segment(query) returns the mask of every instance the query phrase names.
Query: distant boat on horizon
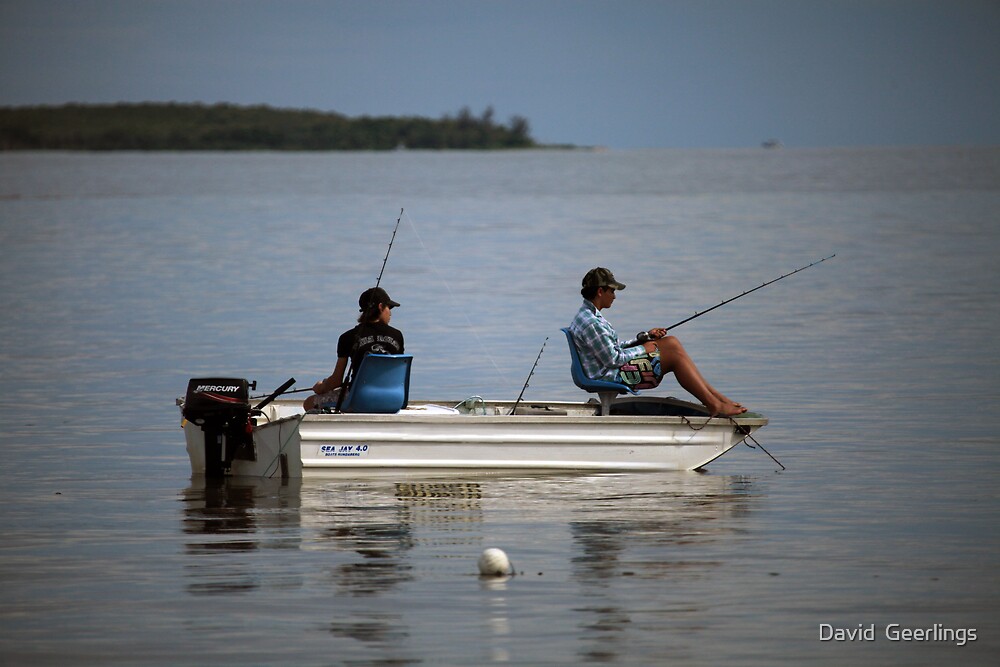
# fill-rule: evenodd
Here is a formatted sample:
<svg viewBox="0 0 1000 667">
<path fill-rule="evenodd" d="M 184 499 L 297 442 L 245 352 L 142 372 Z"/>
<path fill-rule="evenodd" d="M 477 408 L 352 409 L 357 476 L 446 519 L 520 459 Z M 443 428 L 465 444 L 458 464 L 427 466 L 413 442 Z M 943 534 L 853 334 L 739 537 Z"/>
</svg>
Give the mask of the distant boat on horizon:
<svg viewBox="0 0 1000 667">
<path fill-rule="evenodd" d="M 773 138 L 765 141 L 761 144 L 763 148 L 768 149 L 774 149 L 783 148 L 783 143 L 778 139 L 773 139 Z"/>
</svg>

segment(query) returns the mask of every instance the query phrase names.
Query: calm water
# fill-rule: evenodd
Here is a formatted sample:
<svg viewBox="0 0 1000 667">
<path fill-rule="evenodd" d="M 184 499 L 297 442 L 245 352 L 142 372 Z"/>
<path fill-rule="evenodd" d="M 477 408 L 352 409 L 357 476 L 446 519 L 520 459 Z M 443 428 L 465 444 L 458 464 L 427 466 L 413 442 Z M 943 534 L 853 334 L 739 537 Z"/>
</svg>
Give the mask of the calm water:
<svg viewBox="0 0 1000 667">
<path fill-rule="evenodd" d="M 0 489 L 0 663 L 135 665 L 811 664 L 832 665 L 994 664 L 1000 647 L 1000 342 L 1000 219 L 1000 149 L 942 149 L 332 154 L 0 154 L 0 447 L 5 483 Z M 741 446 L 701 474 L 385 477 L 207 485 L 191 481 L 175 402 L 191 376 L 222 374 L 257 379 L 262 394 L 293 376 L 304 387 L 330 371 L 337 335 L 354 321 L 357 294 L 376 280 L 401 206 L 406 209 L 381 282 L 402 306 L 393 315 L 416 359 L 411 395 L 439 400 L 516 397 L 544 341 L 549 338 L 525 397 L 576 399 L 560 332 L 577 308 L 579 278 L 594 265 L 609 266 L 628 287 L 607 315 L 623 334 L 666 325 L 832 252 L 838 256 L 676 330 L 713 384 L 773 420 L 759 438 L 789 469 L 782 472 L 762 453 Z M 505 548 L 519 574 L 503 582 L 480 581 L 474 561 L 487 545 Z M 889 627 L 952 631 L 950 639 L 891 641 L 884 632 Z M 874 630 L 875 641 L 820 641 L 823 627 Z M 685 395 L 669 378 L 657 393 Z"/>
</svg>

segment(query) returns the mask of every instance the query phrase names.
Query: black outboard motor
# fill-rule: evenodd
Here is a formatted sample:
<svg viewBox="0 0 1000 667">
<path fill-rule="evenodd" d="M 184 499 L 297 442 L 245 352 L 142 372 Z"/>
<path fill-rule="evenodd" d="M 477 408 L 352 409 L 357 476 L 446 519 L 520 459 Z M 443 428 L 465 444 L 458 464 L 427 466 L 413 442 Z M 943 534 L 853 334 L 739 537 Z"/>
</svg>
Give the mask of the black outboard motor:
<svg viewBox="0 0 1000 667">
<path fill-rule="evenodd" d="M 224 378 L 190 379 L 182 411 L 184 418 L 199 427 L 204 432 L 205 462 L 205 477 L 222 477 L 229 474 L 233 459 L 255 460 L 249 391 L 257 386 L 244 379 Z"/>
</svg>

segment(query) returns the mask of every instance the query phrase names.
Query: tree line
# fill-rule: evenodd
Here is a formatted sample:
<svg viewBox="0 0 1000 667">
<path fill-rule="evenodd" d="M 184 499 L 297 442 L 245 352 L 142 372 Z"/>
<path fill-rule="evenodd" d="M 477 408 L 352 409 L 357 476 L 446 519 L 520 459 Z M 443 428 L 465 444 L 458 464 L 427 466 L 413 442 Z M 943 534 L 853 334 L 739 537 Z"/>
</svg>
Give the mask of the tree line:
<svg viewBox="0 0 1000 667">
<path fill-rule="evenodd" d="M 228 104 L 122 103 L 105 105 L 82 105 L 0 107 L 0 150 L 82 150 L 95 151 L 280 150 L 299 151 L 423 149 L 502 149 L 535 147 L 528 120 L 514 115 L 507 124 L 495 122 L 493 107 L 488 107 L 477 117 L 465 106 L 456 116 L 446 115 L 437 120 L 421 117 L 350 117 L 334 112 L 272 108 L 268 106 L 240 106 Z"/>
</svg>

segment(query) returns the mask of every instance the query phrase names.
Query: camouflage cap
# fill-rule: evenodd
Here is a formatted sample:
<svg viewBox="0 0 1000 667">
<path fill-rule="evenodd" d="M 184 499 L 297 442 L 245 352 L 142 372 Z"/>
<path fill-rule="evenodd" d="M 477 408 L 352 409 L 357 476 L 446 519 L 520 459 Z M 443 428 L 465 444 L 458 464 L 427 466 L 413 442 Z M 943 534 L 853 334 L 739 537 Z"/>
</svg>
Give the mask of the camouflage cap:
<svg viewBox="0 0 1000 667">
<path fill-rule="evenodd" d="M 582 281 L 582 288 L 593 287 L 610 287 L 617 290 L 624 290 L 626 285 L 616 281 L 612 272 L 608 269 L 601 267 L 597 267 L 587 272 Z"/>
</svg>

